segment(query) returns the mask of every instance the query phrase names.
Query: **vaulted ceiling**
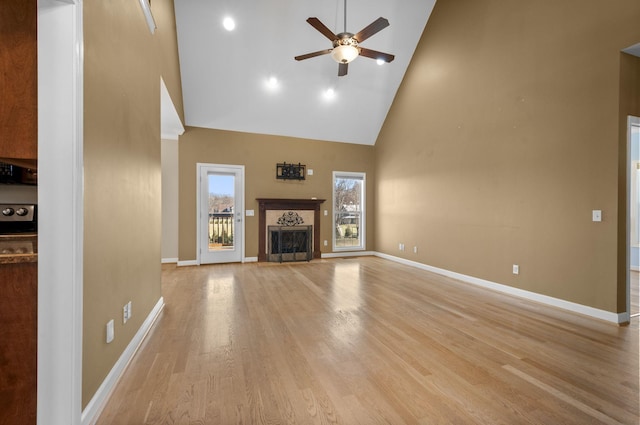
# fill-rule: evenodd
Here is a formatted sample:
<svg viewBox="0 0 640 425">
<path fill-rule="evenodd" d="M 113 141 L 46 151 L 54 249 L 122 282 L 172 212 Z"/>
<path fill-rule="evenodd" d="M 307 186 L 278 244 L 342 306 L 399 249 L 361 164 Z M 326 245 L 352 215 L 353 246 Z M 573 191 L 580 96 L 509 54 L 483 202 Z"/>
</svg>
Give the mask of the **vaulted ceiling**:
<svg viewBox="0 0 640 425">
<path fill-rule="evenodd" d="M 347 32 L 356 33 L 381 16 L 387 19 L 391 25 L 366 40 L 360 46 L 395 55 L 395 61 L 380 65 L 373 59 L 360 56 L 349 64 L 347 76 L 338 77 L 338 65 L 328 54 L 301 61 L 294 60 L 295 56 L 332 47 L 331 41 L 305 21 L 310 17 L 316 17 L 336 34 L 344 31 L 344 0 L 225 0 L 175 0 L 175 7 L 186 125 L 217 129 L 371 145 L 375 142 L 433 8 L 436 0 L 348 0 L 347 5 Z M 232 17 L 237 25 L 233 31 L 226 30 L 222 24 L 225 17 Z M 329 89 L 333 90 L 333 96 L 326 94 Z"/>
</svg>

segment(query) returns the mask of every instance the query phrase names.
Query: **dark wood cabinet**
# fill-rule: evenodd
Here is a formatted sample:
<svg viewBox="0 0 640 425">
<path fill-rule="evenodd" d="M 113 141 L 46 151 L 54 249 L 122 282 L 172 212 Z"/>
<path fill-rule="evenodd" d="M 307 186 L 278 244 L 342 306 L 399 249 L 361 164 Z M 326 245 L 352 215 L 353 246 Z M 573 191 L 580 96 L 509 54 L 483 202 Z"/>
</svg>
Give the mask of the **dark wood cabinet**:
<svg viewBox="0 0 640 425">
<path fill-rule="evenodd" d="M 37 0 L 0 0 L 0 28 L 2 29 L 0 39 L 0 93 L 2 97 L 0 104 L 0 158 L 31 159 L 37 159 Z"/>
<path fill-rule="evenodd" d="M 11 264 L 0 264 L 0 412 L 0 425 L 36 425 L 37 391 L 37 261 Z"/>
</svg>

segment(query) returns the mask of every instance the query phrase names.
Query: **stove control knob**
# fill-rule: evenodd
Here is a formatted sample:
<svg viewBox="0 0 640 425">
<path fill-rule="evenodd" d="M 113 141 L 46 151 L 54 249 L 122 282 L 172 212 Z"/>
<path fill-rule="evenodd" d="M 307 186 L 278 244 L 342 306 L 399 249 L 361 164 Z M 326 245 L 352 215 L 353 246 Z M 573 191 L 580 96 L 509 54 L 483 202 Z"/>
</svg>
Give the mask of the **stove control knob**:
<svg viewBox="0 0 640 425">
<path fill-rule="evenodd" d="M 22 217 L 27 215 L 29 211 L 27 208 L 22 207 L 17 210 L 16 213 L 18 216 Z"/>
<path fill-rule="evenodd" d="M 14 209 L 9 207 L 6 208 L 2 210 L 2 215 L 5 216 L 10 216 L 14 214 Z"/>
</svg>

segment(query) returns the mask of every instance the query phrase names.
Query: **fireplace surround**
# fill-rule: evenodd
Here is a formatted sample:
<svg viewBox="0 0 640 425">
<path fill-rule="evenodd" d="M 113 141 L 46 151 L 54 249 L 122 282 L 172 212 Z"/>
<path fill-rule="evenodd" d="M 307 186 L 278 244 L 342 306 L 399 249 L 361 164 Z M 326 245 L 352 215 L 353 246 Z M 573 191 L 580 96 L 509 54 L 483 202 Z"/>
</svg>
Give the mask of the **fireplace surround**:
<svg viewBox="0 0 640 425">
<path fill-rule="evenodd" d="M 312 253 L 311 258 L 321 258 L 320 243 L 320 205 L 326 200 L 322 199 L 292 199 L 270 198 L 257 198 L 259 206 L 258 216 L 259 226 L 259 242 L 258 261 L 268 261 L 267 242 L 268 233 L 266 216 L 268 211 L 274 210 L 283 212 L 300 210 L 313 212 L 312 237 Z"/>
</svg>

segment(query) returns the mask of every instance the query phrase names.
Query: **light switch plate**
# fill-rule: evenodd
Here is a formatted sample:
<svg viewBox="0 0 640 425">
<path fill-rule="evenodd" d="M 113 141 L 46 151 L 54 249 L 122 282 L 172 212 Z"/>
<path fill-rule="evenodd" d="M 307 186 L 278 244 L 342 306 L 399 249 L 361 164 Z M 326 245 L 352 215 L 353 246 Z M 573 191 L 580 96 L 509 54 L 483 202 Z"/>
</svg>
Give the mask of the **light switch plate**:
<svg viewBox="0 0 640 425">
<path fill-rule="evenodd" d="M 246 215 L 247 216 L 254 216 L 254 210 L 247 210 L 245 211 Z"/>
<path fill-rule="evenodd" d="M 106 341 L 107 343 L 111 343 L 114 339 L 114 320 L 112 319 L 107 323 L 106 328 Z"/>
<path fill-rule="evenodd" d="M 313 175 L 313 169 L 308 169 L 307 171 L 307 175 L 309 176 Z"/>
<path fill-rule="evenodd" d="M 601 222 L 602 220 L 602 211 L 600 210 L 593 210 L 592 213 L 592 221 L 595 222 Z"/>
</svg>

